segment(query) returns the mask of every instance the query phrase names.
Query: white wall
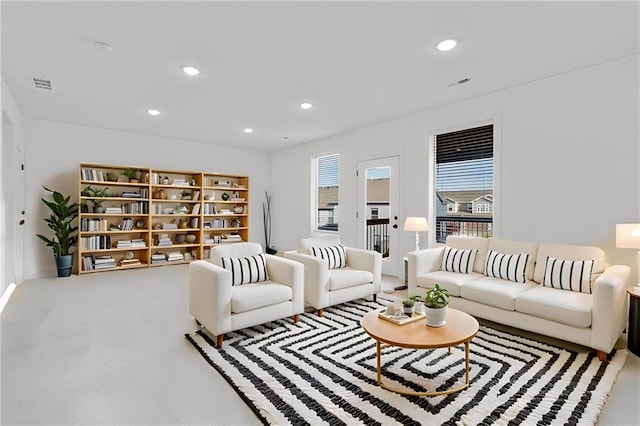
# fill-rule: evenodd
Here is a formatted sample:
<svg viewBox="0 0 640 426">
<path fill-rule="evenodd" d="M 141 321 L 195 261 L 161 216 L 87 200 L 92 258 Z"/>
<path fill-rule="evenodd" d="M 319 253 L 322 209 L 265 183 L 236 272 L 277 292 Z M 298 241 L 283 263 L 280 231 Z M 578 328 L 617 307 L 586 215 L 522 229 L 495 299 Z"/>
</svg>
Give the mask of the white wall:
<svg viewBox="0 0 640 426">
<path fill-rule="evenodd" d="M 48 213 L 40 198 L 47 195 L 41 185 L 72 195 L 77 202 L 78 192 L 78 162 L 91 162 L 107 164 L 118 164 L 156 168 L 231 173 L 250 176 L 249 204 L 250 213 L 249 234 L 252 241 L 263 243 L 262 206 L 268 175 L 268 154 L 258 152 L 192 142 L 54 122 L 25 118 L 26 178 L 26 205 L 28 218 L 25 233 L 25 251 L 30 254 L 25 260 L 25 279 L 43 276 L 56 276 L 56 270 L 51 250 L 37 238 L 35 234 L 49 232 L 43 219 Z"/>
<path fill-rule="evenodd" d="M 10 91 L 4 81 L 0 79 L 2 93 L 2 148 L 0 152 L 0 163 L 2 167 L 0 190 L 0 263 L 1 276 L 0 295 L 2 295 L 9 284 L 14 281 L 18 285 L 22 280 L 22 267 L 21 263 L 24 256 L 23 252 L 22 233 L 23 228 L 18 226 L 16 187 L 15 189 L 16 159 L 18 150 L 23 152 L 22 115 Z"/>
<path fill-rule="evenodd" d="M 315 142 L 271 152 L 271 188 L 273 192 L 273 244 L 280 249 L 294 249 L 297 239 L 309 235 L 310 181 L 310 163 L 313 156 L 335 152 L 341 155 L 340 205 L 341 212 L 340 233 L 346 245 L 356 245 L 356 161 L 392 155 L 401 156 L 401 221 L 407 216 L 428 216 L 428 138 L 432 133 L 466 124 L 475 124 L 490 119 L 495 121 L 498 149 L 496 153 L 496 236 L 509 239 L 595 245 L 606 250 L 610 262 L 631 265 L 635 281 L 635 252 L 615 248 L 615 223 L 640 222 L 640 199 L 639 68 L 637 55 L 553 77 L 331 137 Z M 403 253 L 412 250 L 413 235 L 401 232 Z"/>
</svg>

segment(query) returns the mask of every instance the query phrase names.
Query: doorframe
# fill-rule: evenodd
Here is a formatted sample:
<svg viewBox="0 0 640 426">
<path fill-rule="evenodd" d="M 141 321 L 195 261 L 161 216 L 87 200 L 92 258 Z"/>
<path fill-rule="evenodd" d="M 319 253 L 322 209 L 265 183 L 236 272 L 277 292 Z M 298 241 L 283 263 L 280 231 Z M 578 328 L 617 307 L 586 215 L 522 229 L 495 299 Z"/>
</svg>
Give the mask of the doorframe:
<svg viewBox="0 0 640 426">
<path fill-rule="evenodd" d="M 397 277 L 401 277 L 404 272 L 401 236 L 400 229 L 402 185 L 402 175 L 400 171 L 401 165 L 401 156 L 396 154 L 390 156 L 359 160 L 356 162 L 357 186 L 357 235 L 358 247 L 362 248 L 366 248 L 366 199 L 365 192 L 366 169 L 376 167 L 391 166 L 392 172 L 390 176 L 390 185 L 389 216 L 390 220 L 389 227 L 390 242 L 389 245 L 389 261 L 383 261 L 382 272 L 383 274 Z M 392 228 L 393 224 L 397 226 L 395 229 Z M 393 187 L 395 182 L 395 192 Z M 390 236 L 396 234 L 393 238 Z"/>
</svg>

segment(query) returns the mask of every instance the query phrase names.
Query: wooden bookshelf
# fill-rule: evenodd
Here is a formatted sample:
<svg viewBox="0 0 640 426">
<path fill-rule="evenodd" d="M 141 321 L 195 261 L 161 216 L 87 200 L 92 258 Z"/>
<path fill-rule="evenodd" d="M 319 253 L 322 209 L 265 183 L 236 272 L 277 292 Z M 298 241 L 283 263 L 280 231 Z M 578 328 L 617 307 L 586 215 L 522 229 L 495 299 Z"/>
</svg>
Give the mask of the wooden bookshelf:
<svg viewBox="0 0 640 426">
<path fill-rule="evenodd" d="M 123 269 L 153 267 L 187 263 L 194 260 L 208 258 L 210 248 L 215 245 L 249 240 L 248 230 L 249 212 L 249 182 L 247 176 L 179 170 L 155 169 L 137 166 L 80 163 L 78 169 L 79 195 L 79 235 L 77 255 L 78 272 L 82 274 Z M 123 175 L 124 170 L 136 171 L 137 182 Z M 106 211 L 94 211 L 94 204 L 102 204 Z"/>
</svg>

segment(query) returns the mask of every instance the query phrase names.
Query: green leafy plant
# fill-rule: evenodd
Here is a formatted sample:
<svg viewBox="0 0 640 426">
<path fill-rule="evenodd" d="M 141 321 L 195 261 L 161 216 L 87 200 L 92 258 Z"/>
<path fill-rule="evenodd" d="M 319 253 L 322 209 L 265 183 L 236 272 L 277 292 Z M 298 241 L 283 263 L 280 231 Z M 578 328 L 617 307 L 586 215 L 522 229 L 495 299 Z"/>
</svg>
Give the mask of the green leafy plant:
<svg viewBox="0 0 640 426">
<path fill-rule="evenodd" d="M 411 298 L 409 298 L 404 300 L 403 299 L 403 303 L 402 301 L 404 307 L 411 308 L 414 306 L 415 300 Z"/>
<path fill-rule="evenodd" d="M 110 195 L 107 193 L 108 187 L 97 189 L 99 188 L 94 188 L 90 186 L 87 186 L 84 191 L 88 196 L 97 198 L 92 200 L 91 201 L 95 207 L 101 207 L 105 200 L 98 199 L 100 198 L 107 197 Z"/>
<path fill-rule="evenodd" d="M 130 179 L 137 179 L 138 173 L 136 170 L 131 169 L 127 169 L 122 172 L 123 175 Z"/>
<path fill-rule="evenodd" d="M 415 295 L 408 298 L 412 300 L 415 302 L 419 302 L 423 301 L 421 296 L 417 295 Z"/>
<path fill-rule="evenodd" d="M 434 287 L 426 292 L 425 299 L 425 305 L 432 308 L 442 308 L 448 305 L 450 300 L 449 294 L 447 290 L 440 287 L 437 282 Z"/>
<path fill-rule="evenodd" d="M 49 217 L 44 219 L 48 227 L 53 231 L 54 235 L 53 240 L 38 233 L 38 237 L 46 243 L 48 247 L 52 247 L 55 256 L 59 257 L 70 254 L 70 248 L 76 244 L 77 240 L 76 232 L 78 228 L 71 223 L 78 217 L 78 204 L 74 202 L 70 203 L 70 196 L 66 197 L 58 191 L 51 190 L 43 186 L 44 189 L 52 194 L 53 201 L 42 198 L 43 203 L 50 209 L 51 213 Z"/>
</svg>

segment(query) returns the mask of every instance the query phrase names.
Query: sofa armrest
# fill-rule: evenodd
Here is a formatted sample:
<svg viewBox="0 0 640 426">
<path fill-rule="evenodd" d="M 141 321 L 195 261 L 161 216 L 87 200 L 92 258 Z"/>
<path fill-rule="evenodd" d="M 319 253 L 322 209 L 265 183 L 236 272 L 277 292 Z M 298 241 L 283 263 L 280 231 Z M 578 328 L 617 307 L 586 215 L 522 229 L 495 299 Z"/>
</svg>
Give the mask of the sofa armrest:
<svg viewBox="0 0 640 426">
<path fill-rule="evenodd" d="M 304 300 L 313 307 L 317 309 L 324 307 L 328 305 L 328 262 L 318 257 L 300 253 L 296 251 L 285 251 L 284 257 L 291 260 L 299 262 L 304 265 Z"/>
<path fill-rule="evenodd" d="M 408 263 L 407 267 L 408 277 L 408 294 L 418 294 L 417 289 L 417 284 L 416 277 L 422 274 L 439 270 L 442 260 L 442 254 L 444 250 L 444 247 L 438 247 L 415 251 L 407 253 L 407 259 Z"/>
<path fill-rule="evenodd" d="M 289 259 L 273 255 L 265 254 L 267 270 L 270 280 L 290 287 L 292 291 L 293 314 L 298 314 L 304 312 L 304 266 L 299 262 Z"/>
<path fill-rule="evenodd" d="M 374 290 L 373 294 L 378 294 L 381 290 L 381 275 L 382 257 L 381 253 L 375 251 L 355 248 L 345 247 L 347 258 L 347 264 L 351 269 L 364 270 L 371 272 L 373 275 L 373 282 Z"/>
<path fill-rule="evenodd" d="M 613 265 L 607 269 L 595 282 L 592 290 L 593 294 L 592 323 L 592 348 L 608 353 L 612 350 L 626 325 L 628 310 L 626 290 L 630 285 L 630 267 L 623 265 Z"/>
<path fill-rule="evenodd" d="M 189 263 L 189 313 L 200 323 L 212 333 L 217 336 L 231 331 L 232 273 L 208 261 L 200 260 Z"/>
</svg>

